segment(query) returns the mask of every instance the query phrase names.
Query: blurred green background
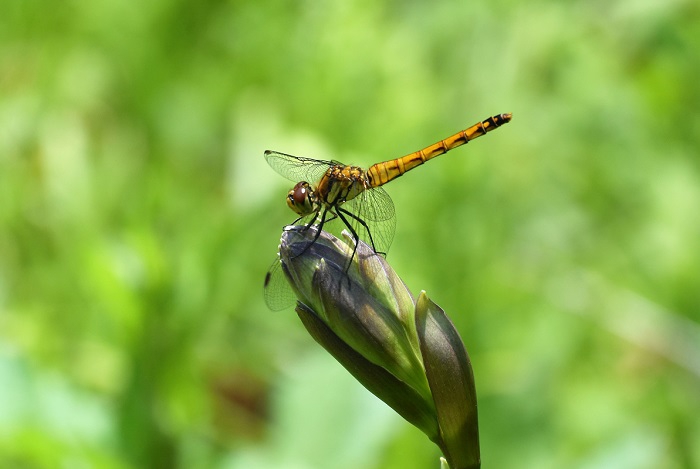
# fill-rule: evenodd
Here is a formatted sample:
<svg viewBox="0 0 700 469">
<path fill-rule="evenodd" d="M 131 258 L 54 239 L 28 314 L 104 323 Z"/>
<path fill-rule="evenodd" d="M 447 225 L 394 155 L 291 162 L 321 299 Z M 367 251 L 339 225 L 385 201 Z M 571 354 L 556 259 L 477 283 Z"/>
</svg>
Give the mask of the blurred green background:
<svg viewBox="0 0 700 469">
<path fill-rule="evenodd" d="M 700 468 L 700 21 L 700 3 L 691 0 L 553 1 L 251 1 L 51 2 L 7 0 L 0 7 L 0 468 L 98 468 L 365 469 L 438 468 L 438 451 L 431 443 L 360 386 L 307 335 L 293 311 L 270 313 L 262 300 L 262 279 L 274 256 L 282 226 L 295 218 L 283 201 L 290 184 L 265 165 L 264 149 L 367 165 L 415 151 L 495 113 L 513 112 L 513 122 L 387 185 L 397 208 L 397 231 L 388 259 L 414 292 L 424 289 L 452 317 L 470 353 L 476 377 L 484 468 Z"/>
</svg>

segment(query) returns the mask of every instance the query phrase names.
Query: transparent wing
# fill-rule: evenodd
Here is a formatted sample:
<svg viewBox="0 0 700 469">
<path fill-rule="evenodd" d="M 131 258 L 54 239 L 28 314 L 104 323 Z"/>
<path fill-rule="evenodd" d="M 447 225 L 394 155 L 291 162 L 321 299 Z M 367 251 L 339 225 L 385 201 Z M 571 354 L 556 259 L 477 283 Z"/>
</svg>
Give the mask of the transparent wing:
<svg viewBox="0 0 700 469">
<path fill-rule="evenodd" d="M 265 279 L 263 292 L 265 301 L 269 309 L 275 311 L 279 311 L 285 309 L 294 305 L 296 301 L 296 297 L 284 274 L 280 260 L 276 258 L 267 273 Z"/>
<path fill-rule="evenodd" d="M 393 240 L 395 229 L 395 211 L 393 202 L 387 192 L 382 187 L 376 187 L 364 191 L 355 198 L 340 206 L 355 216 L 349 218 L 350 224 L 362 240 L 375 248 L 377 252 L 386 254 Z"/>
<path fill-rule="evenodd" d="M 268 308 L 274 311 L 286 309 L 296 304 L 297 298 L 287 278 L 279 254 L 281 244 L 278 248 L 278 253 L 277 257 L 270 267 L 265 277 L 263 288 L 263 295 Z M 286 242 L 291 245 L 295 245 L 297 249 L 304 249 L 304 243 L 308 244 L 308 237 L 313 237 L 314 233 L 310 230 L 305 230 L 306 223 L 302 223 L 294 226 L 288 225 L 284 229 L 280 243 Z M 307 222 L 311 221 L 311 216 L 299 221 L 303 222 Z"/>
<path fill-rule="evenodd" d="M 361 210 L 365 218 L 371 221 L 383 221 L 390 220 L 395 218 L 395 210 L 393 202 L 388 193 L 381 187 L 376 187 L 365 190 L 357 197 L 347 202 L 351 207 L 355 205 L 362 205 Z"/>
<path fill-rule="evenodd" d="M 264 154 L 266 160 L 272 169 L 284 177 L 293 182 L 305 181 L 312 183 L 319 181 L 328 168 L 339 163 L 332 161 L 317 160 L 309 158 L 290 155 L 269 150 L 266 150 Z"/>
</svg>

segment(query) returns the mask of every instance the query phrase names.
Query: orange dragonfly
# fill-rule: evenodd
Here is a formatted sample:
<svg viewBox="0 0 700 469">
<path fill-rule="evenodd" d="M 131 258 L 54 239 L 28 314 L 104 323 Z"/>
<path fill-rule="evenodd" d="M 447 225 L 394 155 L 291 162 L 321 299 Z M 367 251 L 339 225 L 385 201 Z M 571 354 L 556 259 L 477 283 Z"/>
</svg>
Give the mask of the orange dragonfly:
<svg viewBox="0 0 700 469">
<path fill-rule="evenodd" d="M 372 165 L 366 170 L 357 166 L 346 165 L 337 161 L 326 161 L 294 156 L 269 150 L 265 151 L 265 157 L 269 165 L 282 176 L 296 183 L 287 196 L 287 205 L 299 216 L 291 225 L 303 222 L 306 229 L 317 223 L 317 230 L 311 244 L 317 239 L 324 225 L 339 218 L 355 239 L 355 248 L 350 259 L 354 256 L 359 239 L 366 241 L 377 254 L 386 254 L 392 241 L 395 229 L 395 210 L 391 198 L 381 186 L 401 176 L 412 169 L 432 159 L 481 136 L 509 122 L 513 114 L 505 113 L 488 118 L 434 144 L 405 156 Z M 275 310 L 283 309 L 293 303 L 292 294 L 281 294 L 279 285 L 286 282 L 273 277 L 284 277 L 276 262 L 265 278 L 265 298 L 269 308 Z"/>
</svg>

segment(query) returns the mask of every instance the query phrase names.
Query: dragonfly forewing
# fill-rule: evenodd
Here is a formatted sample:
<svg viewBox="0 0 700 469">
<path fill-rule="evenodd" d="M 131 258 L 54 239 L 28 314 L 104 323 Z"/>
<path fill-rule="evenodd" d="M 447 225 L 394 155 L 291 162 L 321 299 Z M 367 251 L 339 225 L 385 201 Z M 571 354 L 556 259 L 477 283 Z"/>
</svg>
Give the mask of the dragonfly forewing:
<svg viewBox="0 0 700 469">
<path fill-rule="evenodd" d="M 327 170 L 331 166 L 339 163 L 332 161 L 327 161 L 295 156 L 269 150 L 266 150 L 264 155 L 270 167 L 276 171 L 280 175 L 293 182 L 305 181 L 313 184 L 317 183 Z"/>
</svg>

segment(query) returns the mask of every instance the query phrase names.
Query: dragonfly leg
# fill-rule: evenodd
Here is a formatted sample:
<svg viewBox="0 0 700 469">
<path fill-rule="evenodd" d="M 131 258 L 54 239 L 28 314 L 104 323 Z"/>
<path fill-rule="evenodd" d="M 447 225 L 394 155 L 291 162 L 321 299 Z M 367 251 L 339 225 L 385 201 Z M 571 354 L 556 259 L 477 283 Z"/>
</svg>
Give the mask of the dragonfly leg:
<svg viewBox="0 0 700 469">
<path fill-rule="evenodd" d="M 327 223 L 339 217 L 338 216 L 335 212 L 331 211 L 333 210 L 328 210 L 328 212 L 330 212 L 332 216 L 324 221 L 326 222 Z M 320 226 L 322 227 L 323 225 L 321 224 Z"/>
<path fill-rule="evenodd" d="M 360 239 L 358 234 L 349 222 L 343 215 L 343 213 L 352 217 L 359 220 L 358 218 L 348 211 L 338 207 L 337 210 L 337 215 L 351 232 L 352 233 L 355 244 L 353 251 L 345 271 L 347 273 L 349 269 L 352 264 L 352 260 L 356 252 Z"/>
<path fill-rule="evenodd" d="M 386 253 L 377 251 L 371 232 L 366 222 L 359 217 L 352 213 L 342 208 L 338 207 L 338 212 L 342 211 L 346 215 L 356 220 L 359 224 L 363 226 L 368 234 L 370 242 L 372 246 L 373 251 L 377 254 L 386 255 Z M 345 223 L 351 230 L 357 240 L 357 235 L 346 220 L 343 220 Z"/>
<path fill-rule="evenodd" d="M 305 231 L 309 229 L 315 222 L 318 217 L 319 212 L 317 210 L 314 214 L 314 216 L 310 221 L 310 222 L 305 225 L 303 229 Z M 303 216 L 302 216 L 298 218 L 293 222 L 292 221 L 292 225 L 294 225 L 299 221 L 305 217 Z"/>
<path fill-rule="evenodd" d="M 323 226 L 326 222 L 336 218 L 335 213 L 330 219 L 326 220 L 328 210 L 324 208 L 319 225 L 314 236 L 313 240 L 307 244 L 301 252 L 292 257 L 297 257 L 305 253 L 317 240 L 320 236 Z M 310 223 L 309 223 L 301 230 L 307 230 L 311 227 L 318 217 L 318 213 L 317 211 Z"/>
</svg>

